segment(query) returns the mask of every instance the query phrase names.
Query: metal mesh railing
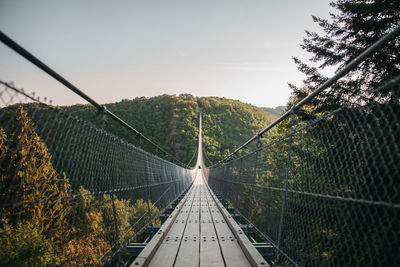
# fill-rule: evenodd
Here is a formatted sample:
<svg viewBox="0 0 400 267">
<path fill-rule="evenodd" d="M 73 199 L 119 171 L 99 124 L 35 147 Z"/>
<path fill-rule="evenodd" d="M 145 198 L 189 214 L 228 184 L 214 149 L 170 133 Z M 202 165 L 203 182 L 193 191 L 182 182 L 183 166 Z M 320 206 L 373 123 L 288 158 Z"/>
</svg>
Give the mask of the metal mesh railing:
<svg viewBox="0 0 400 267">
<path fill-rule="evenodd" d="M 52 106 L 40 101 L 9 84 L 1 82 L 0 95 L 0 216 L 0 265 L 25 266 L 60 265 L 93 265 L 109 263 L 118 260 L 116 256 L 121 257 L 124 245 L 131 241 L 140 240 L 142 232 L 150 226 L 159 222 L 157 215 L 190 186 L 191 178 L 189 170 L 149 153 L 111 134 L 89 122 L 70 115 L 61 108 Z"/>
<path fill-rule="evenodd" d="M 286 134 L 271 136 L 272 141 L 246 155 L 210 169 L 209 182 L 211 187 L 234 207 L 256 227 L 262 235 L 272 243 L 275 248 L 275 255 L 271 261 L 274 265 L 321 266 L 396 266 L 400 261 L 399 246 L 400 212 L 400 76 L 373 91 L 356 90 L 352 92 L 341 90 L 339 86 L 320 96 L 321 106 L 310 112 L 311 106 L 302 110 L 314 119 L 305 122 L 305 114 L 293 114 L 290 121 L 283 121 L 281 130 L 287 129 Z M 334 110 L 321 111 L 324 102 L 330 101 Z"/>
</svg>

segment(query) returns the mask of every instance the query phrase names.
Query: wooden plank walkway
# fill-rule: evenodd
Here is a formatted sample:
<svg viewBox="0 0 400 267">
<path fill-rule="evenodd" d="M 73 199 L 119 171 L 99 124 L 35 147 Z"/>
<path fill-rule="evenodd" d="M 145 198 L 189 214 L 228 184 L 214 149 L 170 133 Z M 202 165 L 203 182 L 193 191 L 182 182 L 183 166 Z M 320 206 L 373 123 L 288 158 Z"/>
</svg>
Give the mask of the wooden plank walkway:
<svg viewBox="0 0 400 267">
<path fill-rule="evenodd" d="M 192 187 L 181 201 L 167 220 L 145 248 L 131 265 L 132 267 L 143 266 L 150 266 L 155 267 L 162 266 L 191 267 L 189 266 L 204 267 L 213 266 L 217 267 L 222 266 L 244 267 L 249 266 L 268 266 L 267 262 L 261 256 L 226 210 L 218 200 L 205 182 L 203 171 L 202 169 L 197 169 Z"/>
</svg>

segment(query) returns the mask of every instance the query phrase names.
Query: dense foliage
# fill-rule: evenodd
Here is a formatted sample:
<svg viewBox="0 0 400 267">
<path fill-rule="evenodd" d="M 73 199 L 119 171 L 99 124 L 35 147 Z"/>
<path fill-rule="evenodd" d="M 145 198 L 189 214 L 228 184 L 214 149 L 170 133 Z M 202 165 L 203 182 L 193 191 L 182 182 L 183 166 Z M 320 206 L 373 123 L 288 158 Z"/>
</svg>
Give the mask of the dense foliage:
<svg viewBox="0 0 400 267">
<path fill-rule="evenodd" d="M 330 20 L 313 16 L 313 20 L 320 26 L 324 34 L 306 31 L 307 36 L 301 46 L 306 51 L 311 54 L 310 62 L 306 63 L 295 57 L 294 60 L 301 72 L 305 74 L 306 78 L 301 86 L 291 85 L 293 91 L 290 105 L 305 97 L 311 91 L 315 89 L 327 79 L 319 70 L 328 67 L 341 68 L 380 38 L 400 25 L 400 6 L 398 0 L 338 0 L 332 2 L 331 6 L 336 9 L 331 14 Z M 400 59 L 398 51 L 400 50 L 400 40 L 398 38 L 392 41 L 366 60 L 339 82 L 333 86 L 334 93 L 323 93 L 312 102 L 312 110 L 324 110 L 337 108 L 344 101 L 349 100 L 354 93 L 361 91 L 366 92 L 377 87 L 400 73 Z M 380 91 L 379 94 L 388 95 L 388 91 Z"/>
<path fill-rule="evenodd" d="M 0 255 L 0 264 L 5 266 L 14 265 L 22 266 L 35 265 L 63 265 L 74 264 L 95 265 L 101 263 L 116 250 L 116 245 L 125 243 L 144 226 L 137 221 L 150 221 L 152 216 L 158 213 L 158 208 L 138 197 L 131 199 L 124 193 L 112 196 L 108 193 L 94 193 L 93 183 L 88 178 L 90 174 L 86 168 L 74 168 L 78 177 L 87 177 L 81 181 L 71 178 L 69 174 L 59 173 L 57 165 L 74 164 L 74 159 L 67 153 L 70 149 L 68 140 L 58 147 L 50 146 L 43 141 L 49 133 L 49 129 L 58 128 L 71 143 L 74 138 L 84 139 L 87 148 L 91 147 L 90 139 L 83 135 L 78 136 L 72 135 L 67 124 L 63 120 L 55 122 L 51 120 L 51 114 L 39 104 L 11 105 L 1 110 L 7 115 L 1 123 L 4 128 L 0 128 L 0 202 L 1 206 L 0 229 L 0 243 L 4 250 Z M 212 160 L 216 160 L 228 153 L 230 147 L 240 144 L 275 118 L 263 110 L 253 106 L 224 98 L 195 98 L 190 95 L 172 96 L 164 95 L 157 97 L 128 100 L 106 105 L 109 109 L 183 161 L 187 162 L 196 155 L 199 105 L 202 107 L 205 140 L 204 144 Z M 66 108 L 62 113 L 66 120 L 71 117 L 66 114 L 71 113 L 85 120 L 90 120 L 119 136 L 145 148 L 145 144 L 123 128 L 98 114 L 90 105 L 77 105 Z M 52 152 L 65 151 L 61 157 L 53 158 Z M 115 230 L 115 214 L 119 232 L 119 236 Z M 46 124 L 37 123 L 39 119 L 46 121 Z M 60 113 L 57 107 L 53 112 Z"/>
<path fill-rule="evenodd" d="M 338 266 L 368 265 L 373 266 L 395 266 L 399 256 L 391 249 L 398 246 L 398 240 L 393 238 L 399 226 L 391 220 L 398 215 L 395 209 L 389 208 L 392 203 L 399 203 L 398 184 L 394 182 L 398 174 L 398 166 L 392 162 L 398 162 L 399 134 L 396 122 L 400 113 L 399 85 L 389 86 L 379 90 L 373 90 L 400 74 L 400 38 L 396 38 L 328 90 L 322 93 L 296 114 L 296 119 L 301 125 L 340 107 L 341 111 L 304 129 L 293 136 L 287 186 L 291 189 L 305 194 L 288 194 L 284 219 L 281 245 L 286 253 L 300 265 L 319 266 L 329 265 Z M 331 20 L 313 17 L 314 21 L 322 28 L 324 35 L 307 31 L 302 48 L 311 54 L 310 61 L 306 63 L 294 57 L 295 62 L 306 78 L 300 86 L 291 85 L 293 92 L 287 110 L 328 79 L 319 71 L 328 67 L 341 68 L 380 38 L 400 25 L 400 4 L 394 0 L 337 0 L 330 4 L 335 9 L 331 14 Z M 255 177 L 257 184 L 264 188 L 253 192 L 257 199 L 255 207 L 260 212 L 254 221 L 272 240 L 277 240 L 277 230 L 280 224 L 282 201 L 281 196 L 268 188 L 284 187 L 286 162 L 288 155 L 288 138 L 266 147 L 266 152 L 258 157 L 265 157 L 261 174 Z M 311 192 L 323 196 L 332 195 L 364 201 L 387 201 L 389 207 L 368 204 L 354 205 L 349 202 L 332 201 L 306 197 Z M 246 187 L 240 195 L 236 186 L 230 196 L 239 208 L 248 208 L 249 197 L 245 198 Z M 277 127 L 279 138 L 291 131 L 287 119 Z M 248 176 L 229 170 L 235 182 Z M 236 162 L 238 170 L 243 166 Z"/>
<path fill-rule="evenodd" d="M 147 216 L 146 220 L 150 222 L 150 217 L 158 213 L 158 209 L 148 202 L 138 198 L 134 204 L 128 200 L 107 194 L 100 194 L 94 195 L 81 185 L 78 194 L 70 189 L 70 182 L 65 174 L 59 175 L 52 164 L 52 157 L 46 145 L 35 131 L 33 123 L 21 105 L 15 109 L 16 114 L 7 131 L 0 127 L 0 248 L 0 266 L 46 266 L 97 265 L 104 261 L 104 256 L 115 250 L 111 246 L 116 243 L 124 244 L 138 231 L 136 222 Z M 117 223 L 120 230 L 120 235 L 116 237 L 111 198 L 113 196 L 117 217 Z"/>
<path fill-rule="evenodd" d="M 194 166 L 197 151 L 198 133 L 198 115 L 199 107 L 202 107 L 203 119 L 203 142 L 206 155 L 206 166 L 216 162 L 226 156 L 230 150 L 246 141 L 258 131 L 266 126 L 276 118 L 274 116 L 260 108 L 236 100 L 214 97 L 197 97 L 187 94 L 177 96 L 171 95 L 163 95 L 150 98 L 142 97 L 110 104 L 106 104 L 107 109 L 114 113 L 143 134 L 183 162 Z M 102 123 L 102 116 L 97 115 L 95 109 L 88 105 L 75 105 L 66 108 L 68 112 L 81 118 L 97 122 L 100 126 L 105 127 L 109 131 L 149 151 L 156 153 L 152 148 L 139 140 L 129 131 L 109 119 Z"/>
<path fill-rule="evenodd" d="M 236 148 L 245 142 L 259 131 L 271 123 L 276 117 L 260 108 L 237 101 L 224 98 L 209 97 L 207 98 L 199 98 L 199 106 L 202 107 L 203 119 L 203 143 L 205 154 L 205 163 L 209 166 L 225 157 Z"/>
<path fill-rule="evenodd" d="M 400 245 L 396 234 L 399 228 L 396 219 L 399 213 L 395 207 L 399 202 L 398 164 L 399 160 L 400 134 L 398 120 L 400 112 L 399 84 L 375 89 L 400 74 L 400 38 L 397 38 L 365 61 L 359 67 L 301 109 L 295 116 L 294 124 L 289 125 L 289 118 L 278 125 L 274 142 L 259 151 L 210 170 L 209 180 L 211 187 L 249 219 L 287 255 L 270 259 L 280 261 L 279 266 L 292 266 L 288 259 L 302 266 L 398 266 L 399 254 L 394 250 Z M 306 78 L 300 86 L 291 85 L 293 92 L 286 111 L 328 79 L 319 71 L 328 67 L 341 68 L 375 42 L 400 24 L 400 6 L 398 0 L 337 0 L 330 4 L 335 9 L 331 15 L 331 20 L 313 17 L 314 21 L 320 25 L 324 34 L 308 32 L 301 48 L 312 54 L 309 62 L 305 63 L 295 57 L 295 62 Z M 321 116 L 334 109 L 335 114 L 325 118 Z M 293 126 L 297 131 L 291 132 Z"/>
<path fill-rule="evenodd" d="M 263 109 L 269 113 L 277 117 L 281 116 L 284 112 L 285 110 L 285 106 L 278 106 L 274 108 L 265 107 L 261 108 Z"/>
</svg>

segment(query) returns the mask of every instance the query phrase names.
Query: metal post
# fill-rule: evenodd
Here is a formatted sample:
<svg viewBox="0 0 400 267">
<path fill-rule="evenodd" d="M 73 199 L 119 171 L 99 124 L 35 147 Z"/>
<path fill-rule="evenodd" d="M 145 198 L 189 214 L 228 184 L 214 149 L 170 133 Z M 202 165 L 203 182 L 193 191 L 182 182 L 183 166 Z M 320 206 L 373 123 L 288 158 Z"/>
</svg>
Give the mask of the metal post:
<svg viewBox="0 0 400 267">
<path fill-rule="evenodd" d="M 230 163 L 227 163 L 224 167 L 224 177 L 221 178 L 226 179 L 228 178 L 229 167 L 228 164 Z M 226 193 L 226 182 L 223 182 L 222 185 L 222 196 L 221 196 L 223 200 L 226 198 L 225 191 Z"/>
<path fill-rule="evenodd" d="M 151 195 L 150 184 L 150 180 L 149 178 L 153 176 L 153 174 L 150 167 L 149 166 L 148 154 L 146 154 L 146 172 L 148 175 L 148 179 L 146 180 L 147 186 L 147 200 L 148 208 L 149 220 L 151 220 L 151 214 L 150 201 Z M 153 227 L 152 222 L 150 222 L 150 225 L 151 233 L 149 234 L 153 235 Z"/>
<path fill-rule="evenodd" d="M 252 202 L 254 194 L 253 189 L 254 191 L 253 186 L 249 186 L 250 191 L 249 202 L 248 220 L 247 229 L 247 235 L 250 236 L 250 227 L 252 223 L 252 216 L 253 202 Z M 256 159 L 255 157 L 254 173 L 253 175 L 254 179 L 253 184 L 256 184 L 257 171 L 258 161 L 258 157 L 259 149 L 257 149 L 255 155 Z"/>
<path fill-rule="evenodd" d="M 112 192 L 111 196 L 110 194 L 112 203 L 113 216 L 115 231 L 115 232 L 117 243 L 117 247 L 118 251 L 120 249 L 119 234 L 119 229 L 117 219 L 117 215 L 115 205 L 114 199 L 114 195 Z M 118 262 L 120 262 L 120 255 L 118 252 Z M 113 185 L 112 191 L 114 191 L 114 187 Z"/>
<path fill-rule="evenodd" d="M 163 164 L 163 172 L 165 177 L 165 181 L 171 181 L 172 179 L 172 177 L 168 177 L 168 173 L 166 168 L 166 164 Z M 175 182 L 172 188 L 174 188 L 171 191 L 173 195 L 174 196 L 178 195 L 176 193 L 176 184 Z M 168 204 L 171 200 L 170 197 L 169 199 L 168 197 Z"/>
<path fill-rule="evenodd" d="M 287 193 L 288 179 L 290 174 L 289 167 L 290 169 L 291 154 L 292 150 L 293 134 L 296 127 L 292 127 L 290 134 L 289 141 L 288 155 L 286 165 L 285 181 L 284 186 L 284 192 L 282 204 L 280 220 L 278 232 L 278 239 L 277 246 L 275 250 L 275 259 L 273 263 L 273 266 L 275 267 L 279 260 L 280 253 L 279 252 L 282 240 L 282 236 L 283 222 L 285 210 Z M 296 123 L 295 119 L 295 115 L 293 112 L 292 115 L 289 125 Z"/>
<path fill-rule="evenodd" d="M 265 169 L 268 170 L 268 166 L 269 162 L 268 161 L 269 151 L 269 147 L 267 144 L 266 148 L 265 153 L 266 160 L 265 158 Z"/>
<path fill-rule="evenodd" d="M 110 174 L 111 184 L 111 192 L 110 196 L 112 205 L 113 217 L 114 224 L 115 230 L 115 235 L 117 247 L 117 252 L 120 248 L 120 239 L 119 241 L 120 236 L 118 224 L 117 215 L 114 198 L 115 184 L 115 180 L 112 174 Z M 121 261 L 121 257 L 120 253 L 117 253 L 118 257 L 118 263 L 122 262 Z M 109 148 L 108 151 L 112 151 L 110 149 L 111 146 L 108 145 Z M 111 165 L 111 171 L 111 173 L 113 169 Z M 110 163 L 111 164 L 111 160 Z"/>
<path fill-rule="evenodd" d="M 108 141 L 107 146 L 107 151 L 109 151 L 108 155 L 110 167 L 110 176 L 109 174 L 111 188 L 111 192 L 110 196 L 111 200 L 113 215 L 113 220 L 115 231 L 115 236 L 117 248 L 117 251 L 121 248 L 119 239 L 120 237 L 118 224 L 117 215 L 114 198 L 115 184 L 115 180 L 112 174 L 114 173 L 112 164 L 113 164 L 112 160 L 110 155 L 112 155 L 112 147 Z M 100 113 L 100 112 L 97 114 L 102 115 L 102 118 L 100 122 L 101 127 L 102 127 L 105 131 L 108 124 L 108 123 L 105 117 L 105 112 Z M 121 261 L 121 257 L 120 253 L 116 252 L 118 256 L 118 263 L 122 262 Z"/>
</svg>

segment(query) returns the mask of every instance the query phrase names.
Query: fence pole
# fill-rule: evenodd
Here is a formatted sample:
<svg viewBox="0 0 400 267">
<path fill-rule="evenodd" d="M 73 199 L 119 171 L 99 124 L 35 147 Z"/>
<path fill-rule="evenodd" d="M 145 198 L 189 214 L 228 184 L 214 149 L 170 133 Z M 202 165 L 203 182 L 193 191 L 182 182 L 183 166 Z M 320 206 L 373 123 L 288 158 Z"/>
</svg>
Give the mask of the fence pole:
<svg viewBox="0 0 400 267">
<path fill-rule="evenodd" d="M 253 186 L 249 186 L 249 191 L 250 189 L 249 196 L 249 205 L 248 218 L 247 231 L 247 235 L 250 236 L 250 227 L 252 223 L 252 212 L 253 206 L 254 192 L 254 188 Z M 257 171 L 258 161 L 258 157 L 259 149 L 257 148 L 255 155 L 255 161 L 253 177 L 254 177 L 253 184 L 256 184 Z"/>
<path fill-rule="evenodd" d="M 112 147 L 110 144 L 110 140 L 108 140 L 107 146 L 108 156 L 108 160 L 110 168 L 109 169 L 110 171 L 109 176 L 111 188 L 111 192 L 110 196 L 112 207 L 113 216 L 113 220 L 115 231 L 116 246 L 118 258 L 118 263 L 122 262 L 121 261 L 120 255 L 119 251 L 121 247 L 120 244 L 120 239 L 119 241 L 120 236 L 118 224 L 117 215 L 114 198 L 115 184 L 115 180 L 113 176 L 114 171 L 113 170 L 113 164 L 111 156 L 112 154 Z M 104 112 L 102 113 L 97 113 L 102 115 L 102 118 L 100 124 L 103 129 L 106 130 L 108 123 L 106 119 L 105 118 L 105 114 Z M 111 136 L 108 137 L 111 138 Z"/>
<path fill-rule="evenodd" d="M 296 127 L 297 126 L 292 126 L 292 128 L 289 135 L 289 144 L 287 160 L 286 165 L 285 181 L 284 186 L 284 192 L 282 204 L 280 220 L 278 232 L 278 239 L 277 246 L 275 250 L 275 259 L 273 263 L 273 266 L 275 267 L 279 260 L 280 253 L 279 252 L 282 240 L 282 237 L 283 223 L 285 211 L 287 192 L 288 180 L 290 173 L 289 167 L 290 169 L 291 155 L 292 150 L 293 134 Z M 295 116 L 294 112 L 288 125 L 292 125 L 296 123 Z"/>
<path fill-rule="evenodd" d="M 115 184 L 115 176 L 114 178 L 112 174 L 113 170 L 112 165 L 111 165 L 110 171 L 111 170 L 110 176 L 111 192 L 110 197 L 111 199 L 113 215 L 113 219 L 115 230 L 115 235 L 117 248 L 117 252 L 120 248 L 120 242 L 119 240 L 120 236 L 116 210 L 114 198 Z M 120 253 L 116 253 L 118 254 L 118 263 L 120 263 Z M 109 149 L 107 150 L 110 151 L 111 147 L 112 146 L 108 145 Z M 110 162 L 108 163 L 112 164 L 112 163 L 110 159 Z"/>
<path fill-rule="evenodd" d="M 223 201 L 222 201 L 224 205 L 224 201 L 226 198 L 226 183 L 227 182 L 223 181 L 222 186 L 222 196 L 221 196 Z M 222 179 L 226 179 L 229 171 L 229 166 L 227 165 L 231 163 L 228 162 L 224 167 L 224 177 L 223 175 Z"/>
<path fill-rule="evenodd" d="M 154 176 L 153 175 L 152 170 L 151 172 L 151 167 L 149 167 L 149 156 L 150 155 L 146 154 L 146 170 L 147 178 L 149 179 L 146 179 L 147 187 L 147 193 L 146 191 L 147 197 L 147 202 L 148 210 L 150 225 L 151 235 L 153 235 L 153 226 L 151 220 L 151 215 L 150 200 L 151 196 L 150 181 L 150 177 Z"/>
</svg>

